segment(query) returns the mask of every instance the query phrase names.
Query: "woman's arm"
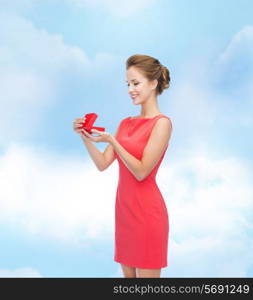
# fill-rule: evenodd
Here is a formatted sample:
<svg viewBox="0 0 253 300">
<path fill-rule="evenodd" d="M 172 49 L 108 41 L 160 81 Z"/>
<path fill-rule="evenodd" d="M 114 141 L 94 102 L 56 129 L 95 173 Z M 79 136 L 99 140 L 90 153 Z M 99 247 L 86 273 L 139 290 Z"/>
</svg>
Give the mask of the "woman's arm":
<svg viewBox="0 0 253 300">
<path fill-rule="evenodd" d="M 104 161 L 104 165 L 102 170 L 100 171 L 103 171 L 109 167 L 113 162 L 116 159 L 113 146 L 109 143 L 104 152 L 103 151 Z M 121 123 L 120 123 L 118 127 L 114 136 L 115 137 L 117 136 Z"/>
<path fill-rule="evenodd" d="M 98 148 L 90 141 L 86 140 L 81 137 L 90 155 L 98 170 L 101 171 L 104 169 L 105 159 L 103 153 L 102 154 Z"/>
<path fill-rule="evenodd" d="M 109 167 L 115 159 L 114 149 L 110 143 L 109 144 L 103 153 L 99 151 L 96 146 L 92 143 L 92 140 L 88 140 L 87 138 L 85 139 L 81 134 L 81 137 L 92 159 L 96 166 L 99 171 L 103 171 Z M 120 123 L 116 131 L 115 136 L 116 137 L 120 127 L 121 123 Z"/>
<path fill-rule="evenodd" d="M 147 177 L 159 160 L 168 144 L 171 134 L 172 127 L 171 125 L 171 121 L 166 118 L 160 118 L 155 124 L 143 153 L 142 159 L 139 160 L 125 150 L 118 142 L 113 136 L 111 139 L 111 144 L 125 165 L 138 181 L 142 181 L 146 177 Z"/>
</svg>

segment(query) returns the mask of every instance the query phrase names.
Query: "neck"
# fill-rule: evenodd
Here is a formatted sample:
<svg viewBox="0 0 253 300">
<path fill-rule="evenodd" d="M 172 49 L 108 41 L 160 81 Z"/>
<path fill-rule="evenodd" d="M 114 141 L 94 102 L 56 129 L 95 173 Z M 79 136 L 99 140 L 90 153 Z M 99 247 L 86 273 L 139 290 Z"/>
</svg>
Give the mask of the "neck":
<svg viewBox="0 0 253 300">
<path fill-rule="evenodd" d="M 144 103 L 142 105 L 141 110 L 141 114 L 140 112 L 141 117 L 153 117 L 153 116 L 161 113 L 159 107 L 158 108 L 157 98 L 155 97 L 151 99 L 149 99 Z"/>
</svg>

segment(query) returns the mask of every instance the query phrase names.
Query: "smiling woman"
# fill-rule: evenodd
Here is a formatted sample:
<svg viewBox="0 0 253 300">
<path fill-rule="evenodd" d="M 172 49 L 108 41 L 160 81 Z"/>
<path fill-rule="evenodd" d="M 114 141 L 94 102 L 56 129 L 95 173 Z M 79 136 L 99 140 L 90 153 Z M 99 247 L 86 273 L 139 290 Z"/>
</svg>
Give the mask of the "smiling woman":
<svg viewBox="0 0 253 300">
<path fill-rule="evenodd" d="M 116 197 L 115 210 L 115 249 L 114 260 L 120 263 L 125 277 L 160 277 L 161 269 L 167 266 L 167 258 L 169 225 L 168 214 L 165 202 L 155 180 L 158 169 L 162 161 L 169 144 L 172 130 L 172 123 L 170 118 L 160 112 L 157 103 L 157 96 L 161 94 L 163 90 L 169 87 L 170 78 L 168 69 L 156 59 L 145 55 L 133 55 L 127 61 L 127 79 L 128 91 L 135 104 L 141 104 L 141 116 L 127 117 L 120 122 L 115 137 L 107 132 L 91 131 L 99 136 L 94 136 L 83 130 L 82 137 L 90 155 L 100 172 L 106 169 L 116 158 L 119 165 L 119 178 Z M 91 142 L 109 142 L 107 149 L 102 154 Z M 76 124 L 81 121 L 76 118 Z"/>
<path fill-rule="evenodd" d="M 116 138 L 111 138 L 120 169 L 120 176 L 117 191 L 115 211 L 115 253 L 114 260 L 120 263 L 125 277 L 160 277 L 161 269 L 167 266 L 168 237 L 169 229 L 168 214 L 165 202 L 155 181 L 156 174 L 168 147 L 172 129 L 172 124 L 170 119 L 158 110 L 157 98 L 169 85 L 170 79 L 169 70 L 156 59 L 145 55 L 133 55 L 127 61 L 127 81 L 128 91 L 135 104 L 141 104 L 141 115 L 136 117 L 129 117 L 123 120 Z"/>
</svg>

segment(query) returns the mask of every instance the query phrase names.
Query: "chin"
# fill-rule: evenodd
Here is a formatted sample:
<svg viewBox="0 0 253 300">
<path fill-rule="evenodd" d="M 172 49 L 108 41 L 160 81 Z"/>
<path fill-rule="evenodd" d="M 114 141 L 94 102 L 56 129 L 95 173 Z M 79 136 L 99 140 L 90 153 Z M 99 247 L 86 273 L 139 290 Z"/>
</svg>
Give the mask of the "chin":
<svg viewBox="0 0 253 300">
<path fill-rule="evenodd" d="M 131 99 L 133 104 L 135 105 L 139 105 L 139 104 L 143 103 L 143 101 L 138 99 L 139 100 Z"/>
</svg>

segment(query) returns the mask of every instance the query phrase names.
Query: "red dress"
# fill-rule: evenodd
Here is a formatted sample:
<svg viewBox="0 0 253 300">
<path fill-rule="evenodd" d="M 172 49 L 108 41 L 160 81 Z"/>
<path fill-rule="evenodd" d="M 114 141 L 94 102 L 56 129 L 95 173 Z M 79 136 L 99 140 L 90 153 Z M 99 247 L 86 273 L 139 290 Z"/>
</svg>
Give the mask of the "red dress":
<svg viewBox="0 0 253 300">
<path fill-rule="evenodd" d="M 114 152 L 119 165 L 119 178 L 116 196 L 115 207 L 115 246 L 114 261 L 133 267 L 148 269 L 159 269 L 167 266 L 167 262 L 169 223 L 167 208 L 162 195 L 155 181 L 157 172 L 168 146 L 168 144 L 165 150 L 157 164 L 146 178 L 142 181 L 138 181 L 125 165 L 116 152 Z M 161 114 L 151 118 L 133 118 L 129 117 L 122 120 L 120 124 L 116 139 L 122 146 L 128 152 L 140 160 L 153 128 L 157 120 L 162 117 L 166 117 L 170 120 L 167 116 Z"/>
</svg>

